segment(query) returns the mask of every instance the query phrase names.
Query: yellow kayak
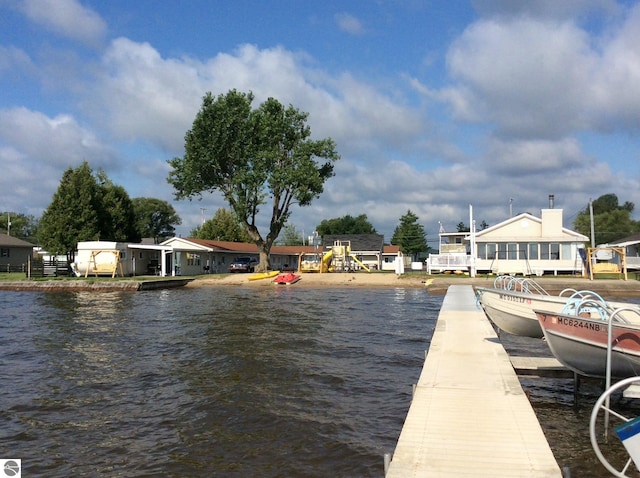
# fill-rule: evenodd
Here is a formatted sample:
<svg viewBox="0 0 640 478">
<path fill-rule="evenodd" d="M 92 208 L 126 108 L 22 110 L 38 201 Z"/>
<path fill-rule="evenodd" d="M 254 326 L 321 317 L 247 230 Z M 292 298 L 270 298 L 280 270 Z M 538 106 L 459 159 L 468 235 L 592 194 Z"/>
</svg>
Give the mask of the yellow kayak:
<svg viewBox="0 0 640 478">
<path fill-rule="evenodd" d="M 248 280 L 251 281 L 266 279 L 271 278 L 276 276 L 281 272 L 276 270 L 275 271 L 271 271 L 256 273 L 248 277 Z"/>
</svg>

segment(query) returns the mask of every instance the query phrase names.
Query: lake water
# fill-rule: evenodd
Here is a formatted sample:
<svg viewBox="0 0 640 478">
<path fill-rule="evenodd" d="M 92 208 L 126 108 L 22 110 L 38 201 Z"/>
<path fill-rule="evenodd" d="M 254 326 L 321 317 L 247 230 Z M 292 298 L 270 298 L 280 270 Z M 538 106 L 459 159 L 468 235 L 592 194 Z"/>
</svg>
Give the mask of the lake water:
<svg viewBox="0 0 640 478">
<path fill-rule="evenodd" d="M 21 458 L 25 477 L 101 476 L 278 477 L 382 477 L 384 454 L 393 451 L 411 400 L 412 384 L 417 381 L 442 299 L 428 295 L 425 289 L 378 289 L 240 288 L 222 287 L 140 292 L 0 292 L 0 376 L 3 386 L 0 415 L 0 458 Z"/>
<path fill-rule="evenodd" d="M 24 477 L 110 476 L 117 477 L 187 476 L 196 477 L 383 477 L 383 454 L 393 452 L 410 404 L 412 386 L 418 379 L 443 297 L 429 295 L 425 289 L 299 288 L 255 288 L 211 287 L 142 292 L 0 292 L 0 379 L 3 386 L 0 401 L 0 458 L 21 458 Z M 590 383 L 584 387 L 580 407 L 574 409 L 572 381 L 523 380 L 560 464 L 571 466 L 573 477 L 605 476 L 588 442 L 588 416 L 601 390 Z M 540 351 L 541 342 L 506 338 L 506 347 L 525 355 Z"/>
</svg>

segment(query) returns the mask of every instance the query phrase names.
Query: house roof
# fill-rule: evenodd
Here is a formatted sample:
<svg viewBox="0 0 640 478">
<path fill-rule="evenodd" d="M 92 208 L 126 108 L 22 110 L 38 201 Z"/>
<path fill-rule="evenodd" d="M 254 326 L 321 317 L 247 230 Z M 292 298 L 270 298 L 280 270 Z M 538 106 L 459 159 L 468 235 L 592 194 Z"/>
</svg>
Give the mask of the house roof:
<svg viewBox="0 0 640 478">
<path fill-rule="evenodd" d="M 522 221 L 531 221 L 538 224 L 542 224 L 542 219 L 527 213 L 522 213 L 476 233 L 475 236 L 476 240 L 481 239 L 485 236 L 489 235 L 501 229 Z M 573 241 L 587 242 L 590 238 L 568 228 L 562 227 L 561 228 L 562 235 Z M 556 240 L 560 240 L 560 237 L 554 237 L 548 239 Z M 470 236 L 466 236 L 464 240 L 470 240 Z"/>
<path fill-rule="evenodd" d="M 182 243 L 185 248 L 196 246 L 200 249 L 210 252 L 225 252 L 234 253 L 259 254 L 258 246 L 254 243 L 249 243 L 226 241 L 207 240 L 191 238 L 170 238 L 163 242 L 163 244 L 174 246 L 175 249 L 181 249 L 175 245 Z M 301 245 L 295 246 L 282 246 L 274 245 L 271 249 L 271 254 L 295 255 L 314 251 L 314 247 Z"/>
<path fill-rule="evenodd" d="M 384 246 L 384 236 L 379 234 L 349 234 L 345 235 L 326 235 L 322 237 L 322 245 L 325 247 L 331 247 L 337 241 L 345 242 L 346 241 L 350 241 L 350 246 L 352 251 L 382 251 Z"/>
<path fill-rule="evenodd" d="M 179 251 L 180 248 L 193 250 L 194 245 L 198 249 L 208 252 L 220 252 L 254 254 L 259 254 L 258 247 L 253 243 L 207 240 L 191 238 L 180 238 L 177 237 L 168 239 L 161 244 L 166 245 L 170 245 Z M 347 236 L 328 236 L 326 237 L 345 238 L 350 238 L 341 240 L 351 240 L 351 250 L 356 252 L 361 251 L 382 251 L 386 254 L 396 254 L 399 250 L 399 246 L 391 245 L 382 245 L 382 235 L 363 235 L 366 236 L 379 236 L 380 244 L 375 239 L 372 243 L 372 238 L 364 238 L 360 241 L 351 238 L 357 238 L 357 234 Z M 271 248 L 271 254 L 288 255 L 297 255 L 303 253 L 311 253 L 315 252 L 314 246 L 306 245 L 287 246 L 275 245 Z M 333 246 L 333 239 L 328 244 Z"/>
<path fill-rule="evenodd" d="M 36 246 L 28 242 L 20 239 L 16 237 L 5 234 L 0 234 L 0 246 L 7 247 L 17 247 L 32 248 Z"/>
<path fill-rule="evenodd" d="M 384 245 L 383 252 L 385 254 L 397 254 L 400 250 L 400 246 L 398 245 Z"/>
<path fill-rule="evenodd" d="M 618 246 L 625 247 L 631 245 L 640 243 L 640 233 L 636 233 L 636 234 L 631 235 L 617 240 L 610 243 L 609 244 L 609 245 L 614 246 Z"/>
</svg>

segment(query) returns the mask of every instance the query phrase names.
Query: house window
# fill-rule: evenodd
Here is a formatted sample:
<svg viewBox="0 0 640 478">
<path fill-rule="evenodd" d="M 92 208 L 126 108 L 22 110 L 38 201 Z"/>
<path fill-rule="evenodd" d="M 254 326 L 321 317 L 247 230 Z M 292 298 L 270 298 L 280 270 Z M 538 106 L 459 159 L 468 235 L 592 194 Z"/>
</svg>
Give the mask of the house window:
<svg viewBox="0 0 640 478">
<path fill-rule="evenodd" d="M 570 260 L 576 257 L 574 255 L 572 258 L 572 249 L 571 244 L 566 243 L 562 243 L 564 244 L 561 244 L 561 258 L 564 260 Z"/>
<path fill-rule="evenodd" d="M 550 246 L 550 259 L 553 260 L 560 260 L 560 244 L 558 243 L 551 243 Z"/>
<path fill-rule="evenodd" d="M 529 243 L 528 246 L 528 259 L 531 260 L 539 260 L 539 245 L 536 243 Z"/>
<path fill-rule="evenodd" d="M 481 243 L 477 244 L 477 257 L 480 259 L 486 259 L 486 246 L 488 246 L 484 243 Z"/>
<path fill-rule="evenodd" d="M 187 259 L 187 265 L 190 266 L 199 266 L 200 264 L 200 255 L 191 253 L 186 253 Z"/>
<path fill-rule="evenodd" d="M 518 258 L 521 260 L 527 260 L 528 258 L 528 251 L 527 244 L 525 243 L 518 243 L 517 248 L 518 246 Z"/>
<path fill-rule="evenodd" d="M 549 248 L 550 244 L 548 243 L 540 243 L 540 259 L 543 260 L 548 260 L 550 257 L 549 252 Z"/>
<path fill-rule="evenodd" d="M 507 259 L 510 260 L 517 260 L 518 256 L 518 245 L 515 243 L 508 243 L 507 246 Z"/>
<path fill-rule="evenodd" d="M 495 243 L 487 243 L 486 247 L 486 251 L 487 255 L 486 258 L 490 260 L 493 260 L 497 258 L 496 253 L 497 255 L 497 247 Z"/>
<path fill-rule="evenodd" d="M 6 248 L 0 248 L 0 257 L 10 257 L 10 249 Z"/>
</svg>

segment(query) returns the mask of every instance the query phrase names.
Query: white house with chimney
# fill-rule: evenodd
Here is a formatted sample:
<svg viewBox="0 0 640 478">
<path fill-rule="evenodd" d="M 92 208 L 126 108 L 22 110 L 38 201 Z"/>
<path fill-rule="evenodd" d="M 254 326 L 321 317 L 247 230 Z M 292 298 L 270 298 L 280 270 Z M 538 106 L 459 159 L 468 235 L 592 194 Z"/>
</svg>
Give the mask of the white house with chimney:
<svg viewBox="0 0 640 478">
<path fill-rule="evenodd" d="M 474 265 L 477 273 L 538 275 L 549 274 L 583 274 L 585 267 L 585 244 L 589 241 L 588 237 L 564 227 L 562 209 L 541 209 L 541 217 L 536 217 L 527 213 L 517 215 L 496 225 L 475 233 L 472 239 L 470 233 L 452 233 L 440 232 L 441 247 L 438 254 L 431 254 L 427 260 L 427 269 L 428 273 L 451 272 L 469 272 Z"/>
</svg>

